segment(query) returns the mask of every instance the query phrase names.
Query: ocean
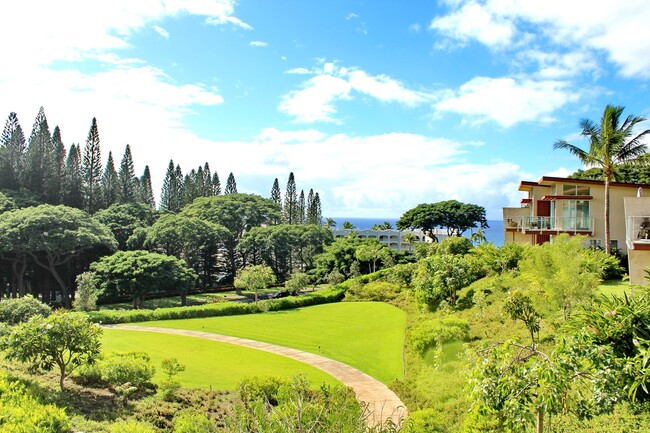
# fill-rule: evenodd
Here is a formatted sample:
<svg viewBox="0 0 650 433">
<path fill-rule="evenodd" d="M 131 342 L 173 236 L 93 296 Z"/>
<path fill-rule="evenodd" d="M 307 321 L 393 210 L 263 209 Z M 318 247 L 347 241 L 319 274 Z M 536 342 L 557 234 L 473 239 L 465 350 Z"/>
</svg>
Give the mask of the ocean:
<svg viewBox="0 0 650 433">
<path fill-rule="evenodd" d="M 350 222 L 357 228 L 361 230 L 366 229 L 372 229 L 373 226 L 377 224 L 382 224 L 385 222 L 390 222 L 395 229 L 396 227 L 396 221 L 400 218 L 363 218 L 341 217 L 331 217 L 336 223 L 336 228 L 342 228 L 344 222 Z M 502 246 L 504 242 L 504 229 L 502 220 L 489 220 L 488 222 L 489 228 L 485 230 L 486 240 L 493 243 L 497 246 Z M 472 233 L 468 231 L 463 235 L 468 236 Z"/>
</svg>

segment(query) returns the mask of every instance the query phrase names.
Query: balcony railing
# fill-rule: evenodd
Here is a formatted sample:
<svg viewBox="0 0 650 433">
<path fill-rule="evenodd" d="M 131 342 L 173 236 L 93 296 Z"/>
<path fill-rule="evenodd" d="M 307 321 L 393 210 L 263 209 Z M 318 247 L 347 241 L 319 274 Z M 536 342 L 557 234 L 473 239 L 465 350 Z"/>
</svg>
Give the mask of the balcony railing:
<svg viewBox="0 0 650 433">
<path fill-rule="evenodd" d="M 592 232 L 594 225 L 594 219 L 582 217 L 562 217 L 558 218 L 554 217 L 507 217 L 505 223 L 506 229 L 515 230 L 525 232 L 529 231 L 531 232 L 554 231 L 559 233 L 564 232 L 571 232 L 575 233 L 588 232 Z"/>
</svg>

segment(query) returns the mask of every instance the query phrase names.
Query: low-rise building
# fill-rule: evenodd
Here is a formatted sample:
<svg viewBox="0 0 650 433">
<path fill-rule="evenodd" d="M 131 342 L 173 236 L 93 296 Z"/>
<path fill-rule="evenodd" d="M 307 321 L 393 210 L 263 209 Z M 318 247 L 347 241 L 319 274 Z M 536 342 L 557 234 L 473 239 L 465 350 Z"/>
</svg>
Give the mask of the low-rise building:
<svg viewBox="0 0 650 433">
<path fill-rule="evenodd" d="M 335 239 L 348 236 L 352 233 L 356 233 L 357 237 L 363 239 L 367 238 L 376 239 L 396 251 L 412 251 L 416 243 L 427 242 L 433 242 L 433 239 L 431 238 L 421 230 L 398 230 L 394 229 L 382 230 L 362 229 L 364 230 L 354 229 L 332 229 L 333 234 Z M 435 229 L 434 234 L 439 241 L 447 237 L 446 231 L 439 229 Z M 413 234 L 414 238 L 413 243 L 409 243 L 407 233 Z"/>
</svg>

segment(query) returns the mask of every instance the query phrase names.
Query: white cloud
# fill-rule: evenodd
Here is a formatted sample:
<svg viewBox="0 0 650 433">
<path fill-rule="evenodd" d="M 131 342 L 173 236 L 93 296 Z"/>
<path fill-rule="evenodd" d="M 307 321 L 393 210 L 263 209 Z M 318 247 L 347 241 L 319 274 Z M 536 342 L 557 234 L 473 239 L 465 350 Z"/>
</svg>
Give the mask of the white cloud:
<svg viewBox="0 0 650 433">
<path fill-rule="evenodd" d="M 267 47 L 268 45 L 268 43 L 263 41 L 251 41 L 249 44 L 250 46 L 255 47 Z"/>
<path fill-rule="evenodd" d="M 575 90 L 570 90 L 566 82 L 550 80 L 543 81 L 523 80 L 519 81 L 512 78 L 498 78 L 476 77 L 461 86 L 458 91 L 450 92 L 434 105 L 435 110 L 459 113 L 474 122 L 481 123 L 490 120 L 495 122 L 504 127 L 510 127 L 518 123 L 526 121 L 537 122 L 549 122 L 553 120 L 552 116 L 553 112 L 567 103 L 577 101 L 579 97 Z"/>
<path fill-rule="evenodd" d="M 337 111 L 334 104 L 337 100 L 349 98 L 351 87 L 346 80 L 326 74 L 322 74 L 313 77 L 302 85 L 301 89 L 290 92 L 282 98 L 282 101 L 279 106 L 279 110 L 293 117 L 296 121 L 304 123 L 317 122 L 338 122 L 334 116 Z"/>
<path fill-rule="evenodd" d="M 358 17 L 360 16 L 354 13 L 351 13 L 347 15 L 345 19 L 349 21 L 349 20 L 354 19 L 360 18 Z"/>
<path fill-rule="evenodd" d="M 153 25 L 153 30 L 161 36 L 166 39 L 169 39 L 169 32 L 167 31 L 163 28 L 159 26 L 155 25 L 154 27 Z"/>
<path fill-rule="evenodd" d="M 573 51 L 591 51 L 592 56 L 599 52 L 605 52 L 609 61 L 617 65 L 622 75 L 629 77 L 650 77 L 650 28 L 647 24 L 650 20 L 650 11 L 646 0 L 632 0 L 624 2 L 600 2 L 596 4 L 588 0 L 568 1 L 560 0 L 536 1 L 523 0 L 449 1 L 451 10 L 447 15 L 435 17 L 430 26 L 446 36 L 461 41 L 476 40 L 492 48 L 518 48 L 517 40 L 529 43 L 552 44 L 551 50 L 562 51 L 568 47 Z"/>
<path fill-rule="evenodd" d="M 303 75 L 312 74 L 312 71 L 306 68 L 302 67 L 298 67 L 290 69 L 284 72 L 287 74 L 292 74 Z"/>
<path fill-rule="evenodd" d="M 465 4 L 459 9 L 445 16 L 434 18 L 430 24 L 430 28 L 436 30 L 445 35 L 461 41 L 476 40 L 491 47 L 504 47 L 511 43 L 514 37 L 515 29 L 512 23 L 508 20 L 496 15 L 486 8 L 474 1 L 470 1 Z"/>
<path fill-rule="evenodd" d="M 335 105 L 337 101 L 353 99 L 356 93 L 366 95 L 383 102 L 394 102 L 410 107 L 415 107 L 432 99 L 430 94 L 409 89 L 400 82 L 384 74 L 373 76 L 360 69 L 341 67 L 335 63 L 321 60 L 322 68 L 310 70 L 303 68 L 296 68 L 286 72 L 297 74 L 308 74 L 312 73 L 316 75 L 301 85 L 302 89 L 289 92 L 283 96 L 279 110 L 291 116 L 295 117 L 296 121 L 305 123 L 314 122 L 341 122 L 335 116 L 337 109 Z"/>
</svg>

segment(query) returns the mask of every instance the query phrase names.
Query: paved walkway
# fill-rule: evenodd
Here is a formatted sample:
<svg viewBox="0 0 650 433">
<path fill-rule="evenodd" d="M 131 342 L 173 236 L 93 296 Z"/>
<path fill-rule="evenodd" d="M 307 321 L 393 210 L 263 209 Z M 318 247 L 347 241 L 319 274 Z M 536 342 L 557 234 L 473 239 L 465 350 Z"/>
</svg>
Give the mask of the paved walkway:
<svg viewBox="0 0 650 433">
<path fill-rule="evenodd" d="M 326 372 L 340 381 L 346 386 L 352 388 L 359 400 L 366 403 L 372 414 L 368 419 L 368 424 L 372 426 L 389 420 L 398 423 L 406 417 L 406 408 L 397 395 L 382 383 L 368 375 L 354 368 L 340 362 L 318 355 L 294 349 L 263 342 L 218 334 L 187 330 L 129 325 L 106 325 L 106 327 L 118 329 L 180 335 L 233 344 L 276 354 L 296 360 L 312 366 Z"/>
</svg>

